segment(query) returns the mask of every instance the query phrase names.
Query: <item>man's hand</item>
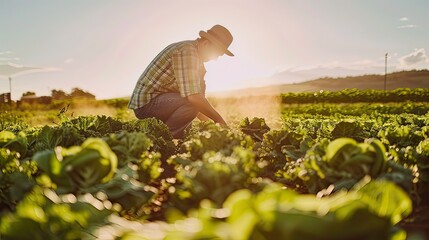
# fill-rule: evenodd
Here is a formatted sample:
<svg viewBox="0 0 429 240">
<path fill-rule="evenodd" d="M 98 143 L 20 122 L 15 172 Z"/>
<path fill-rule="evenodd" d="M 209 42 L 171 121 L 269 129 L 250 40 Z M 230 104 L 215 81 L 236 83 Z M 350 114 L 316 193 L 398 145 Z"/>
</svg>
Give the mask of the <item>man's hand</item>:
<svg viewBox="0 0 429 240">
<path fill-rule="evenodd" d="M 187 97 L 187 100 L 198 109 L 198 111 L 214 121 L 215 122 L 225 126 L 227 125 L 226 123 L 219 113 L 213 108 L 205 97 L 201 94 L 194 94 Z"/>
</svg>

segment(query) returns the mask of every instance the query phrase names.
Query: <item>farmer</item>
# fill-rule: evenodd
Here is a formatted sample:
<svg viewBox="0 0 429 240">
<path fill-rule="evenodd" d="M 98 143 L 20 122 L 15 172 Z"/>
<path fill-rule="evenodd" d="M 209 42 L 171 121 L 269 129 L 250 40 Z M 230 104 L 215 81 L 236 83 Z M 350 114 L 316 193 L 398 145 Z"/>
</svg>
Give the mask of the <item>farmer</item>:
<svg viewBox="0 0 429 240">
<path fill-rule="evenodd" d="M 228 49 L 233 39 L 231 33 L 224 27 L 220 25 L 215 25 L 206 32 L 201 30 L 199 33 L 200 38 L 174 43 L 168 46 L 158 54 L 141 75 L 137 82 L 130 100 L 128 107 L 133 110 L 137 118 L 141 119 L 154 117 L 164 122 L 169 128 L 174 138 L 182 138 L 184 130 L 197 116 L 200 120 L 211 120 L 222 125 L 226 125 L 225 121 L 222 117 L 211 105 L 205 97 L 205 82 L 204 78 L 206 71 L 203 63 L 211 60 L 215 60 L 220 56 L 226 54 L 230 56 L 234 56 Z"/>
</svg>

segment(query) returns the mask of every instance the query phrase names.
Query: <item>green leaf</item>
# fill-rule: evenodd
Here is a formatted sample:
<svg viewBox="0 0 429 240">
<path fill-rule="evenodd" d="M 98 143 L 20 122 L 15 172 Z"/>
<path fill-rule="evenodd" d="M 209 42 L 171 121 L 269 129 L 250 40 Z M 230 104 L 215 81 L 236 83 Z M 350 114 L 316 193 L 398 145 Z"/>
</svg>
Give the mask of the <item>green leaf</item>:
<svg viewBox="0 0 429 240">
<path fill-rule="evenodd" d="M 362 200 L 366 201 L 371 210 L 383 217 L 389 218 L 392 224 L 396 224 L 398 223 L 412 212 L 412 202 L 409 196 L 401 189 L 394 184 L 388 181 L 374 181 L 367 184 L 358 190 L 359 193 L 362 194 Z"/>
<path fill-rule="evenodd" d="M 326 159 L 328 162 L 332 162 L 336 158 L 344 151 L 346 151 L 351 148 L 356 146 L 357 142 L 353 139 L 349 138 L 339 138 L 334 140 L 328 145 L 328 146 L 326 150 Z"/>
<path fill-rule="evenodd" d="M 0 134 L 0 147 L 7 148 L 11 150 L 19 153 L 21 157 L 22 157 L 26 156 L 28 148 L 28 142 L 26 136 L 23 132 L 20 132 L 16 135 L 13 133 L 9 131 L 1 131 Z"/>
</svg>

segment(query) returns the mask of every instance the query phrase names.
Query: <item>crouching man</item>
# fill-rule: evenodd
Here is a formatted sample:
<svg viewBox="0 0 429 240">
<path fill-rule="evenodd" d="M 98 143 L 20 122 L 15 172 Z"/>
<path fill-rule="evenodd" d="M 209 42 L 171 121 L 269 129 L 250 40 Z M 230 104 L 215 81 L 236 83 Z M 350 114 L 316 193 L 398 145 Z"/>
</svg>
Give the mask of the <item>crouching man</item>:
<svg viewBox="0 0 429 240">
<path fill-rule="evenodd" d="M 195 40 L 190 40 L 174 43 L 168 46 L 155 57 L 139 78 L 137 82 L 130 100 L 128 107 L 133 110 L 137 118 L 141 119 L 154 117 L 165 123 L 169 128 L 174 138 L 182 138 L 184 131 L 196 117 L 202 120 L 212 119 L 213 121 L 222 125 L 226 125 L 225 121 L 222 117 L 211 105 L 205 97 L 205 82 L 204 78 L 206 71 L 203 63 L 211 60 L 215 60 L 220 56 L 225 55 L 234 56 L 228 49 L 233 39 L 231 33 L 224 27 L 220 25 L 215 25 L 206 32 L 202 31 L 198 32 L 200 37 Z"/>
</svg>

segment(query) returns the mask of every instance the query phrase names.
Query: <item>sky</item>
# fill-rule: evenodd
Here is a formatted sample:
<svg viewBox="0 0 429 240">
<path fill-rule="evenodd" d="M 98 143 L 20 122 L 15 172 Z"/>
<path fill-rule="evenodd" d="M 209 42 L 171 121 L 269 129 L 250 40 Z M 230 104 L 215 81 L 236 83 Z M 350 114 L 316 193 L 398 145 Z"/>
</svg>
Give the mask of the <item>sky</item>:
<svg viewBox="0 0 429 240">
<path fill-rule="evenodd" d="M 335 77 L 368 74 L 384 74 L 386 52 L 388 72 L 429 68 L 429 13 L 429 1 L 425 0 L 268 0 L 101 0 L 0 0 L 0 64 L 37 68 L 38 71 L 12 76 L 12 99 L 17 100 L 27 91 L 35 92 L 37 96 L 50 95 L 52 90 L 62 90 L 69 94 L 75 86 L 96 95 L 97 99 L 105 99 L 130 96 L 138 78 L 150 62 L 164 47 L 174 42 L 197 39 L 200 30 L 206 31 L 216 24 L 221 24 L 230 30 L 235 39 L 229 48 L 235 57 L 224 56 L 205 64 L 207 71 L 206 77 L 207 91 L 212 92 L 287 83 L 295 83 L 327 76 Z M 0 93 L 9 92 L 9 78 L 0 74 Z"/>
</svg>

